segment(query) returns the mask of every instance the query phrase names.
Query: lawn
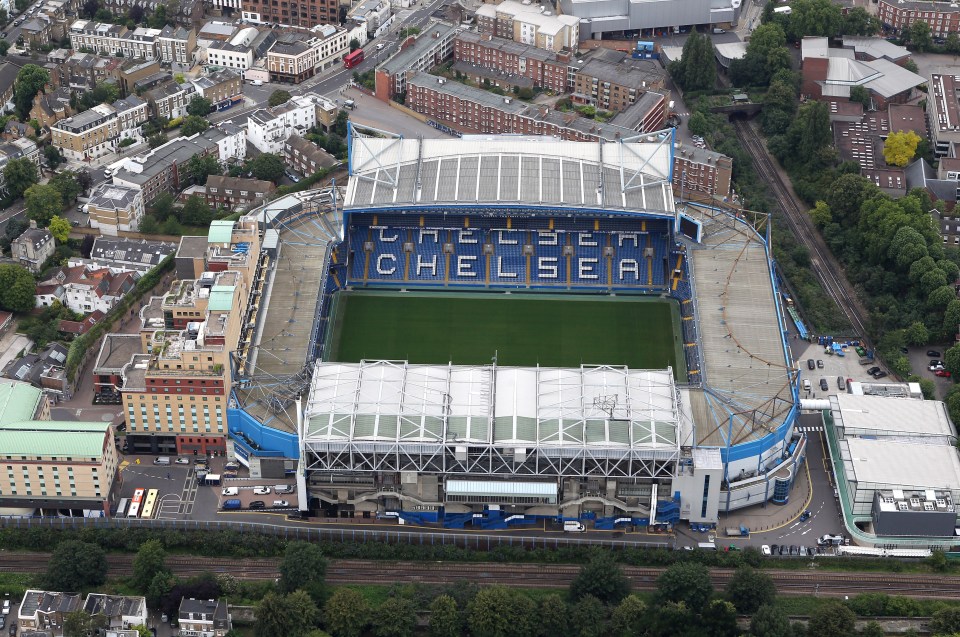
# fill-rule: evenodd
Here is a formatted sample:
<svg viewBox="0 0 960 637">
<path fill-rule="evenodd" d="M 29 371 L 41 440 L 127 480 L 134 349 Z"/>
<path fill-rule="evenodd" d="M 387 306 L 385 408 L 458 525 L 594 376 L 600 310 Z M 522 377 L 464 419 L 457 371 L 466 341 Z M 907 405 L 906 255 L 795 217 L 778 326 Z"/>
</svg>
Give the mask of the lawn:
<svg viewBox="0 0 960 637">
<path fill-rule="evenodd" d="M 489 364 L 495 356 L 499 365 L 563 367 L 604 364 L 659 369 L 672 365 L 679 380 L 686 377 L 679 326 L 679 309 L 673 301 L 643 297 L 602 297 L 575 295 L 472 294 L 437 292 L 380 292 L 356 291 L 337 294 L 327 361 L 357 362 L 363 359 L 403 360 L 425 364 Z"/>
</svg>

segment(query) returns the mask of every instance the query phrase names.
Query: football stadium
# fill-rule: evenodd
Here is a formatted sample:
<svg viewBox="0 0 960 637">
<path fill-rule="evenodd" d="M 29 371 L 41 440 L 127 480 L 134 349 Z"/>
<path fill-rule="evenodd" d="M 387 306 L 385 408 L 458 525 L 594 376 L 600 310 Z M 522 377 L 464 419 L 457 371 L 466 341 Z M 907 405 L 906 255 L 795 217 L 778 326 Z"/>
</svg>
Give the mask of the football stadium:
<svg viewBox="0 0 960 637">
<path fill-rule="evenodd" d="M 717 522 L 718 513 L 767 502 L 786 503 L 805 454 L 805 438 L 793 426 L 798 407 L 796 372 L 787 347 L 779 294 L 770 258 L 768 218 L 674 202 L 672 175 L 674 139 L 672 130 L 604 143 L 515 136 L 414 139 L 351 128 L 348 183 L 280 198 L 258 210 L 268 258 L 266 282 L 256 301 L 256 325 L 235 358 L 238 384 L 228 415 L 235 452 L 256 477 L 296 472 L 304 503 L 329 515 L 400 517 L 406 522 L 493 529 L 532 523 L 542 518 L 592 521 L 595 528 Z"/>
</svg>

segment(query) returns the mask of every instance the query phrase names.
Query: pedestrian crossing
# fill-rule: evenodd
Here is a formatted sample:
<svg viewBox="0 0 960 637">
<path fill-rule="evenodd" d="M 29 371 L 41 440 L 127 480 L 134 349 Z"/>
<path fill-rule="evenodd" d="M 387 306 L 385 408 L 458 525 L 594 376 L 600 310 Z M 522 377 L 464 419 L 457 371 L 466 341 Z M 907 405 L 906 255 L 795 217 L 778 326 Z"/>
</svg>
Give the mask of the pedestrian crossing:
<svg viewBox="0 0 960 637">
<path fill-rule="evenodd" d="M 795 427 L 795 431 L 802 433 L 811 433 L 820 432 L 824 430 L 822 424 L 817 426 L 799 426 Z"/>
</svg>

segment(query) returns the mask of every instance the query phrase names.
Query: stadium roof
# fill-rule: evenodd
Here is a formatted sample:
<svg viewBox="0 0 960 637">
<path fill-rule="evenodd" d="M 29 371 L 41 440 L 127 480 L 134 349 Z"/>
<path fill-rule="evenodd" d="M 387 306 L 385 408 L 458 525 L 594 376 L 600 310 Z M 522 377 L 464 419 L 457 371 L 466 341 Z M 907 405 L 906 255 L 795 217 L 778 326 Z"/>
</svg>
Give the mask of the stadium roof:
<svg viewBox="0 0 960 637">
<path fill-rule="evenodd" d="M 633 370 L 621 367 L 598 366 L 579 369 L 417 365 L 387 361 L 366 361 L 359 363 L 318 363 L 306 401 L 304 442 L 308 446 L 337 441 L 493 445 L 582 449 L 677 451 L 680 413 L 671 370 Z"/>
<path fill-rule="evenodd" d="M 394 208 L 398 206 L 516 206 L 546 208 L 569 207 L 615 211 L 637 211 L 673 214 L 674 203 L 670 180 L 672 165 L 672 132 L 650 133 L 617 142 L 575 142 L 546 137 L 499 135 L 495 136 L 469 136 L 462 139 L 407 139 L 365 136 L 352 131 L 350 177 L 343 209 Z"/>
</svg>

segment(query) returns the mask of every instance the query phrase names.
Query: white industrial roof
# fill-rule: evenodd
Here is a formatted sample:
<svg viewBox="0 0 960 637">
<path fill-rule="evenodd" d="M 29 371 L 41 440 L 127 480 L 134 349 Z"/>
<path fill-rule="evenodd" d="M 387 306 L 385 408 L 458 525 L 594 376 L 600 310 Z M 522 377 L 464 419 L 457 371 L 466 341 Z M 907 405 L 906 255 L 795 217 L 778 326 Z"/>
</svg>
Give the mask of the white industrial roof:
<svg viewBox="0 0 960 637">
<path fill-rule="evenodd" d="M 902 442 L 861 438 L 849 438 L 844 441 L 850 456 L 843 459 L 851 463 L 857 484 L 922 489 L 957 489 L 960 485 L 960 458 L 956 448 L 951 445 L 906 444 Z"/>
<path fill-rule="evenodd" d="M 672 166 L 672 135 L 668 132 L 661 135 L 647 134 L 628 142 L 571 142 L 550 137 L 480 136 L 462 139 L 402 139 L 354 135 L 351 147 L 351 173 L 344 204 L 344 209 L 387 207 L 406 205 L 484 205 L 564 206 L 672 213 L 675 207 L 669 179 Z"/>
<path fill-rule="evenodd" d="M 495 444 L 505 443 L 535 446 L 623 449 L 678 449 L 679 408 L 671 370 L 633 370 L 621 367 L 585 366 L 578 369 L 417 365 L 387 361 L 366 361 L 359 363 L 320 363 L 315 370 L 305 409 L 305 442 L 344 441 L 372 441 Z"/>
<path fill-rule="evenodd" d="M 896 398 L 842 393 L 830 398 L 839 409 L 845 436 L 853 436 L 867 434 L 877 436 L 939 436 L 952 437 L 957 434 L 948 417 L 945 405 L 941 402 L 920 400 L 909 398 Z"/>
</svg>

